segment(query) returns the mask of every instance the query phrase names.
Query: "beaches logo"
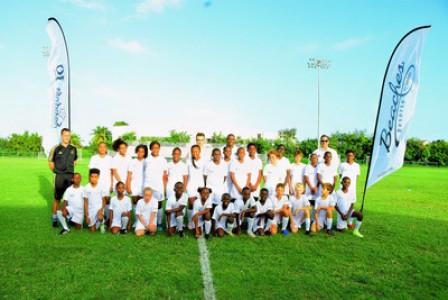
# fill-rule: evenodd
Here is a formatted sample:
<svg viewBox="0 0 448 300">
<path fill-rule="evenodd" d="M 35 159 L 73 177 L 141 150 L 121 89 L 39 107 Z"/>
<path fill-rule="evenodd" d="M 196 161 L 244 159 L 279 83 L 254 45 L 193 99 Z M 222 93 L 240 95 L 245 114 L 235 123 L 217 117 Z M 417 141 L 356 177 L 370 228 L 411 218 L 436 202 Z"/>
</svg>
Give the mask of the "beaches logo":
<svg viewBox="0 0 448 300">
<path fill-rule="evenodd" d="M 382 129 L 380 139 L 380 145 L 384 145 L 385 149 L 389 153 L 392 146 L 398 147 L 404 137 L 403 132 L 405 124 L 405 120 L 406 96 L 412 91 L 416 72 L 413 64 L 409 66 L 405 69 L 405 63 L 403 62 L 398 65 L 398 71 L 396 74 L 394 83 L 389 80 L 388 84 L 393 97 L 390 109 L 390 117 L 387 123 L 387 127 Z"/>
<path fill-rule="evenodd" d="M 56 79 L 55 77 L 56 83 L 56 87 L 53 111 L 54 112 L 53 119 L 53 127 L 56 128 L 61 127 L 64 122 L 66 118 L 66 114 L 65 107 L 61 99 L 62 93 L 63 95 L 62 87 L 64 83 L 65 77 L 65 70 L 63 65 L 61 64 L 60 64 L 56 66 Z"/>
</svg>

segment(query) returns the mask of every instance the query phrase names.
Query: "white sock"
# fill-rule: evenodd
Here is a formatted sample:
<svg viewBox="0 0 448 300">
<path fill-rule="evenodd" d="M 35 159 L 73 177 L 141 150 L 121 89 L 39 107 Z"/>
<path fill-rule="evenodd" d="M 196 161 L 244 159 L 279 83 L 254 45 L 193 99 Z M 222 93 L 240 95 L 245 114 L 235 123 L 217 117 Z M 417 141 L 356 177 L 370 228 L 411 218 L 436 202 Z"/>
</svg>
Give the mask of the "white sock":
<svg viewBox="0 0 448 300">
<path fill-rule="evenodd" d="M 305 220 L 306 226 L 306 231 L 309 231 L 310 229 L 310 225 L 311 221 L 310 218 L 306 218 Z"/>
<path fill-rule="evenodd" d="M 333 220 L 332 218 L 327 218 L 326 220 L 327 230 L 331 230 L 332 226 Z"/>
<path fill-rule="evenodd" d="M 208 234 L 209 234 L 211 230 L 212 222 L 210 220 L 206 220 L 205 223 L 205 233 Z"/>
<path fill-rule="evenodd" d="M 360 228 L 362 224 L 362 221 L 357 221 L 355 225 L 355 230 L 359 231 Z"/>
<path fill-rule="evenodd" d="M 282 231 L 287 229 L 287 227 L 289 219 L 288 217 L 282 217 Z"/>
<path fill-rule="evenodd" d="M 122 225 L 121 229 L 127 229 L 128 224 L 129 222 L 129 218 L 126 216 L 122 217 L 121 216 L 121 221 Z"/>
<path fill-rule="evenodd" d="M 182 215 L 177 217 L 176 216 L 177 225 L 177 229 L 178 231 L 182 231 L 183 230 L 183 226 L 184 216 Z"/>
<path fill-rule="evenodd" d="M 187 209 L 188 224 L 189 228 L 193 228 L 194 227 L 192 219 L 193 215 L 193 210 L 191 209 Z"/>
<path fill-rule="evenodd" d="M 163 214 L 163 208 L 159 208 L 161 209 L 158 209 L 157 216 L 157 224 L 158 226 L 162 224 Z"/>
<path fill-rule="evenodd" d="M 249 233 L 249 231 L 253 232 L 254 218 L 247 218 L 247 223 L 248 225 L 247 230 Z"/>
<path fill-rule="evenodd" d="M 226 227 L 228 228 L 226 228 L 227 232 L 232 232 L 232 231 L 234 227 L 234 222 L 230 223 L 228 222 Z"/>
<path fill-rule="evenodd" d="M 53 214 L 52 217 L 53 220 L 57 220 L 58 218 L 57 212 L 56 214 Z"/>
<path fill-rule="evenodd" d="M 65 218 L 62 213 L 62 211 L 58 210 L 56 216 L 57 218 L 61 224 L 64 230 L 70 231 L 69 230 L 69 229 Z"/>
<path fill-rule="evenodd" d="M 347 223 L 349 224 L 347 225 L 352 225 L 353 221 L 354 218 L 349 217 Z"/>
</svg>

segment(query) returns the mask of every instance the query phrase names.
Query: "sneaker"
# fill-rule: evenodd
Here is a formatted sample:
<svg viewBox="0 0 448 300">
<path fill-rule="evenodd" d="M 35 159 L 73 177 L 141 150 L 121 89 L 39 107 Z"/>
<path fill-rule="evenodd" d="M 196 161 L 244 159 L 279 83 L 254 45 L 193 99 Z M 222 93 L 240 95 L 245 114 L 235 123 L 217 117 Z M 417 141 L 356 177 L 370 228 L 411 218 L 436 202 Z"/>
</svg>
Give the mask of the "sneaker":
<svg viewBox="0 0 448 300">
<path fill-rule="evenodd" d="M 178 232 L 179 236 L 179 237 L 183 238 L 184 236 L 184 231 L 182 230 Z"/>
<path fill-rule="evenodd" d="M 52 219 L 52 227 L 56 227 L 54 228 L 58 227 L 58 220 L 53 218 Z"/>
<path fill-rule="evenodd" d="M 105 226 L 106 225 L 102 224 L 100 226 L 100 231 L 103 235 L 106 231 Z"/>
<path fill-rule="evenodd" d="M 127 229 L 121 229 L 120 232 L 122 234 L 126 234 L 128 232 Z"/>
<path fill-rule="evenodd" d="M 289 231 L 285 229 L 286 230 L 282 230 L 281 233 L 285 236 L 289 235 Z"/>
<path fill-rule="evenodd" d="M 358 231 L 360 230 L 354 230 L 353 233 L 353 235 L 359 237 L 359 238 L 363 238 L 364 236 Z"/>
<path fill-rule="evenodd" d="M 162 232 L 163 231 L 163 227 L 160 223 L 160 225 L 157 225 L 157 230 L 158 232 Z"/>
<path fill-rule="evenodd" d="M 226 232 L 229 236 L 233 237 L 235 235 L 231 232 L 233 231 L 226 231 Z"/>
<path fill-rule="evenodd" d="M 306 235 L 310 235 L 311 231 L 310 230 L 306 230 L 305 233 Z"/>
<path fill-rule="evenodd" d="M 257 237 L 256 236 L 250 229 L 249 231 L 247 231 L 248 236 L 252 237 L 253 238 Z"/>
<path fill-rule="evenodd" d="M 206 240 L 210 240 L 211 239 L 211 235 L 209 234 L 205 234 L 205 238 Z"/>
<path fill-rule="evenodd" d="M 334 236 L 335 235 L 333 231 L 334 230 L 328 229 L 326 230 L 327 234 L 327 235 L 332 236 Z"/>
<path fill-rule="evenodd" d="M 60 235 L 65 235 L 70 232 L 69 231 L 69 230 L 62 229 L 60 232 Z"/>
</svg>

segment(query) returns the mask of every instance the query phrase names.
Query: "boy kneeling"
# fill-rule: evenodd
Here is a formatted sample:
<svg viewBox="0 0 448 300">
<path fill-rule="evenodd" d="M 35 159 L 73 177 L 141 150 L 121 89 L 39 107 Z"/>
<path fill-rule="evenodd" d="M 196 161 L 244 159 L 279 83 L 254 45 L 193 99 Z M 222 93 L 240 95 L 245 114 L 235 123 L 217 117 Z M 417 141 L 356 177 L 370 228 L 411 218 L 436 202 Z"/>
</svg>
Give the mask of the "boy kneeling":
<svg viewBox="0 0 448 300">
<path fill-rule="evenodd" d="M 144 193 L 143 198 L 137 202 L 136 211 L 137 223 L 135 229 L 135 233 L 137 237 L 144 236 L 147 232 L 151 235 L 155 235 L 157 231 L 157 223 L 158 203 L 158 199 L 154 198 L 152 188 L 146 187 L 143 192 Z"/>
</svg>

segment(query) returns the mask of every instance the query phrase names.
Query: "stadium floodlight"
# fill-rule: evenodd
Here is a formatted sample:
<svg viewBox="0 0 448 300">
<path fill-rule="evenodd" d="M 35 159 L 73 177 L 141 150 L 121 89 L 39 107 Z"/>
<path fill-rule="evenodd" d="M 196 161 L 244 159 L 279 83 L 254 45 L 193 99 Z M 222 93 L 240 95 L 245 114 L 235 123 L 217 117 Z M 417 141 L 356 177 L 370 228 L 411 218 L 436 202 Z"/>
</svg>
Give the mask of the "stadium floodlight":
<svg viewBox="0 0 448 300">
<path fill-rule="evenodd" d="M 331 64 L 331 61 L 326 59 L 309 58 L 308 64 L 308 68 L 317 70 L 317 102 L 318 106 L 317 113 L 317 139 L 318 145 L 319 147 L 320 129 L 320 69 L 324 69 L 324 70 L 329 68 Z"/>
</svg>

